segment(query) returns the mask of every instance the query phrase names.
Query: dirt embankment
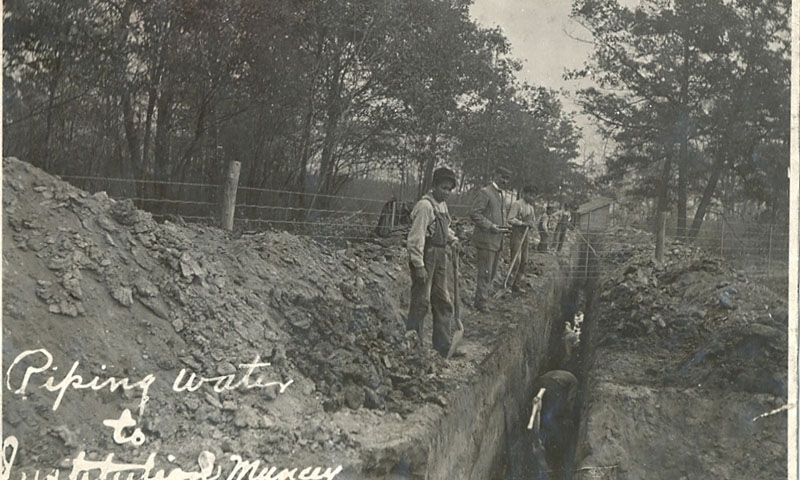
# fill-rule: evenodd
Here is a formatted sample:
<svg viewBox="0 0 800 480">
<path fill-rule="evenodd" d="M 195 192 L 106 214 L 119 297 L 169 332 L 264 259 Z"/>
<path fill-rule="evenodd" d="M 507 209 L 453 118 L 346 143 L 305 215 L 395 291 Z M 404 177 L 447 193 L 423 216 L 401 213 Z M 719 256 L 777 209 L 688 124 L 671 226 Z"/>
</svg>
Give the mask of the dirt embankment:
<svg viewBox="0 0 800 480">
<path fill-rule="evenodd" d="M 487 359 L 538 314 L 531 302 L 517 297 L 496 302 L 494 314 L 478 315 L 463 305 L 466 356 L 446 363 L 429 348 L 421 356 L 405 332 L 403 319 L 408 300 L 407 256 L 400 239 L 378 243 L 326 245 L 278 231 L 243 236 L 175 220 L 158 223 L 128 202 L 115 202 L 103 193 L 89 194 L 15 159 L 4 159 L 3 220 L 3 362 L 10 374 L 3 396 L 3 434 L 19 440 L 12 474 L 57 468 L 68 475 L 78 452 L 85 451 L 87 460 L 100 461 L 113 452 L 115 461 L 142 464 L 154 453 L 157 467 L 195 472 L 210 459 L 228 475 L 234 454 L 276 468 L 346 466 L 339 478 L 383 478 L 391 471 L 424 474 L 442 418 L 450 415 L 452 398 L 467 398 L 475 378 L 496 378 Z M 530 297 L 556 305 L 553 284 L 544 279 L 559 271 L 559 258 L 543 254 L 533 259 Z M 462 291 L 471 292 L 475 281 L 471 247 L 462 251 Z M 135 422 L 118 432 L 127 440 L 140 428 L 142 443 L 114 440 L 114 426 L 127 408 Z M 466 436 L 463 453 L 479 447 Z M 468 227 L 460 226 L 462 241 L 467 244 Z"/>
<path fill-rule="evenodd" d="M 677 479 L 710 478 L 786 478 L 786 413 L 759 416 L 785 405 L 787 396 L 787 313 L 785 300 L 715 258 L 693 247 L 677 243 L 668 246 L 663 265 L 652 261 L 651 237 L 643 232 L 613 231 L 614 245 L 603 246 L 597 268 L 605 273 L 593 296 L 587 330 L 590 363 L 585 374 L 587 381 L 578 456 L 580 472 L 596 476 L 584 478 Z"/>
<path fill-rule="evenodd" d="M 3 399 L 4 434 L 20 441 L 15 468 L 67 468 L 63 460 L 84 449 L 90 459 L 112 452 L 126 461 L 142 461 L 153 451 L 176 455 L 176 463 L 196 468 L 198 452 L 234 453 L 287 463 L 320 455 L 321 461 L 342 463 L 360 444 L 354 437 L 357 428 L 331 421 L 337 411 L 363 412 L 359 425 L 403 416 L 427 402 L 441 402 L 440 360 L 429 354 L 420 358 L 405 337 L 401 308 L 408 289 L 405 252 L 399 241 L 327 247 L 308 239 L 274 231 L 239 237 L 213 228 L 169 222 L 158 223 L 130 203 L 113 201 L 102 193 L 90 195 L 15 159 L 4 159 L 3 312 L 3 365 L 14 365 Z M 139 387 L 118 391 L 65 388 L 63 396 L 41 387 L 51 375 L 57 386 L 74 364 L 83 381 L 127 378 Z M 103 420 L 118 418 L 127 407 L 147 438 L 143 446 L 117 445 Z M 214 382 L 195 391 L 175 392 L 175 380 L 185 368 L 182 380 L 231 376 L 239 388 L 214 390 Z M 149 400 L 138 415 L 147 374 L 156 377 L 148 388 Z M 249 384 L 278 382 L 268 387 L 245 388 L 241 383 L 250 368 Z M 25 389 L 21 389 L 27 367 L 35 367 Z M 57 370 L 44 368 L 49 356 Z M 256 361 L 270 365 L 248 366 Z"/>
</svg>

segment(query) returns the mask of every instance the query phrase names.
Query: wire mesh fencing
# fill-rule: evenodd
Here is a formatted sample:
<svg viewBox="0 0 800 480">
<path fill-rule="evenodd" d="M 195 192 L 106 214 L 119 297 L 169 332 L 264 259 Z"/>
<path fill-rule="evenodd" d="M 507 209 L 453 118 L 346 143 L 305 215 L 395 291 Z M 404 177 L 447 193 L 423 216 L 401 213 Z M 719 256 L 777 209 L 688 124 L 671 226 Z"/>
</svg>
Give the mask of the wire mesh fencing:
<svg viewBox="0 0 800 480">
<path fill-rule="evenodd" d="M 784 223 L 765 222 L 746 217 L 728 216 L 718 212 L 711 212 L 694 235 L 677 233 L 678 229 L 674 218 L 668 218 L 665 238 L 667 247 L 675 243 L 693 245 L 701 248 L 708 254 L 722 258 L 730 265 L 749 278 L 756 279 L 762 282 L 777 293 L 783 295 L 788 293 L 789 228 L 788 220 Z M 631 226 L 630 218 L 626 218 L 624 222 L 617 221 L 618 226 Z M 644 220 L 636 225 L 649 225 Z"/>
<path fill-rule="evenodd" d="M 323 242 L 372 241 L 381 238 L 402 241 L 409 228 L 409 214 L 414 203 L 395 198 L 389 188 L 377 194 L 386 196 L 328 195 L 277 188 L 239 187 L 236 196 L 234 229 L 243 232 L 278 230 L 315 238 Z M 701 248 L 707 253 L 721 257 L 750 278 L 759 279 L 781 294 L 788 286 L 788 269 L 789 239 L 788 224 L 762 223 L 745 219 L 714 215 L 703 223 L 696 236 L 678 235 L 671 222 L 666 239 L 667 247 L 675 243 L 690 244 Z M 136 180 L 109 177 L 63 176 L 62 178 L 88 191 L 106 190 L 115 200 L 130 200 L 139 208 L 149 212 L 157 219 L 219 226 L 221 186 L 210 183 L 157 180 Z M 587 237 L 576 227 L 567 236 L 587 257 L 581 268 L 576 268 L 570 275 L 579 275 L 587 279 L 601 277 L 603 273 L 598 266 L 588 261 L 588 255 L 598 253 L 586 242 L 611 248 L 636 243 L 637 249 L 655 249 L 655 236 L 622 237 L 610 228 L 593 231 Z M 452 196 L 448 204 L 459 234 L 463 237 L 469 235 L 470 194 Z M 618 216 L 612 216 L 610 227 L 634 227 L 628 216 L 623 223 Z M 532 254 L 536 249 L 538 233 L 534 228 L 529 242 Z"/>
</svg>

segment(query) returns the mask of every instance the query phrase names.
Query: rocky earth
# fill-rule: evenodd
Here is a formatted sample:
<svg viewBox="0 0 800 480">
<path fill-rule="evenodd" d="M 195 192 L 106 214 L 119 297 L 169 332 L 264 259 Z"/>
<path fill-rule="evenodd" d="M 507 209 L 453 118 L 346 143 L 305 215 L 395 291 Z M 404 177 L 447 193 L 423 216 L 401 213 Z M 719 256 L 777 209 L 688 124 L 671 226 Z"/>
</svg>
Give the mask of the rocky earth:
<svg viewBox="0 0 800 480">
<path fill-rule="evenodd" d="M 325 242 L 277 231 L 237 234 L 179 220 L 158 222 L 128 201 L 115 201 L 101 192 L 89 194 L 14 158 L 3 161 L 3 361 L 9 378 L 3 394 L 3 435 L 19 441 L 13 463 L 15 472 L 69 472 L 79 451 L 90 461 L 99 461 L 111 452 L 119 462 L 143 463 L 154 453 L 170 467 L 196 471 L 200 465 L 236 455 L 286 467 L 350 465 L 356 479 L 359 471 L 389 469 L 400 449 L 419 450 L 419 441 L 447 407 L 447 394 L 472 377 L 512 319 L 519 319 L 523 301 L 506 303 L 496 315 L 471 321 L 463 359 L 445 362 L 428 347 L 419 352 L 416 337 L 405 335 L 404 320 L 408 302 L 407 256 L 399 236 L 367 242 Z M 471 291 L 475 281 L 470 249 L 462 251 L 461 291 Z M 534 269 L 558 269 L 557 259 L 544 257 Z M 467 245 L 468 223 L 455 225 Z"/>
<path fill-rule="evenodd" d="M 58 467 L 80 447 L 91 457 L 117 449 L 110 429 L 101 422 L 118 417 L 128 407 L 147 440 L 143 447 L 125 446 L 123 457 L 133 460 L 169 446 L 192 444 L 192 455 L 205 448 L 214 453 L 245 452 L 254 457 L 290 459 L 294 451 L 335 453 L 357 445 L 349 432 L 330 422 L 330 414 L 343 410 L 372 409 L 375 416 L 406 414 L 422 403 L 442 402 L 438 374 L 444 364 L 429 351 L 420 356 L 412 339 L 406 339 L 403 321 L 408 285 L 406 254 L 399 240 L 330 246 L 278 231 L 239 236 L 213 228 L 169 222 L 158 223 L 128 202 L 81 191 L 25 163 L 4 159 L 3 272 L 3 364 L 13 366 L 3 401 L 4 433 L 19 438 L 16 466 Z M 59 383 L 75 361 L 85 384 L 92 378 L 128 378 L 132 384 L 151 374 L 155 377 L 142 413 L 141 388 L 125 390 L 67 388 L 57 403 L 58 392 L 39 388 L 51 374 Z M 232 376 L 237 389 L 205 388 L 177 393 L 174 388 L 182 370 L 184 384 L 191 373 L 211 379 Z M 249 382 L 273 385 L 249 388 L 240 386 L 251 363 L 270 363 L 252 368 Z M 22 387 L 27 367 L 43 370 L 30 376 L 26 389 Z M 178 462 L 195 463 L 195 458 L 182 456 L 177 448 Z M 55 371 L 43 368 L 49 356 Z"/>
<path fill-rule="evenodd" d="M 786 412 L 760 416 L 787 404 L 787 302 L 759 283 L 700 249 L 677 242 L 668 245 L 663 264 L 652 259 L 652 236 L 643 232 L 621 229 L 611 232 L 612 244 L 601 246 L 596 270 L 604 272 L 592 295 L 587 342 L 583 423 L 577 457 L 583 473 L 601 475 L 587 478 L 677 479 L 706 478 L 786 478 Z"/>
<path fill-rule="evenodd" d="M 461 305 L 467 328 L 464 358 L 445 362 L 405 333 L 403 323 L 408 301 L 407 259 L 400 236 L 359 243 L 296 236 L 284 232 L 234 233 L 175 220 L 159 222 L 127 202 L 84 192 L 25 163 L 8 157 L 3 164 L 3 367 L 7 377 L 2 400 L 4 437 L 18 440 L 12 478 L 58 469 L 66 476 L 82 450 L 87 461 L 100 461 L 113 452 L 115 461 L 143 464 L 155 453 L 160 467 L 191 470 L 238 455 L 278 467 L 347 466 L 340 478 L 381 478 L 421 476 L 431 436 L 451 407 L 452 394 L 480 375 L 491 377 L 492 361 L 527 320 L 541 315 L 531 304 L 547 296 L 546 277 L 564 269 L 564 257 L 534 254 L 530 264 L 529 299 L 510 296 L 495 301 L 495 313 L 481 316 Z M 756 418 L 786 403 L 786 302 L 720 261 L 689 245 L 671 244 L 663 265 L 651 260 L 652 237 L 642 232 L 618 230 L 613 245 L 598 245 L 599 261 L 587 270 L 600 279 L 587 297 L 581 355 L 585 402 L 576 467 L 589 476 L 612 472 L 620 478 L 785 478 L 785 412 Z M 475 279 L 473 250 L 461 251 L 461 291 L 471 293 Z M 469 222 L 457 222 L 456 229 L 465 246 L 469 235 Z M 410 456 L 416 462 L 398 470 L 398 458 Z"/>
</svg>

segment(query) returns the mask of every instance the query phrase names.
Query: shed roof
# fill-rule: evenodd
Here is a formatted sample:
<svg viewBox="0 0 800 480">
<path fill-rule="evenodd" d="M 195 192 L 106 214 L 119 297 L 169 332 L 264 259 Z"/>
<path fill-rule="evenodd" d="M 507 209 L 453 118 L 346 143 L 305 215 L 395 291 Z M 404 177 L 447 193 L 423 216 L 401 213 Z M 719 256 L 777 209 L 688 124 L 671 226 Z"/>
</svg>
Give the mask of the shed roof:
<svg viewBox="0 0 800 480">
<path fill-rule="evenodd" d="M 600 209 L 609 205 L 615 201 L 613 199 L 605 197 L 596 197 L 578 207 L 577 213 L 582 214 L 594 211 Z"/>
</svg>

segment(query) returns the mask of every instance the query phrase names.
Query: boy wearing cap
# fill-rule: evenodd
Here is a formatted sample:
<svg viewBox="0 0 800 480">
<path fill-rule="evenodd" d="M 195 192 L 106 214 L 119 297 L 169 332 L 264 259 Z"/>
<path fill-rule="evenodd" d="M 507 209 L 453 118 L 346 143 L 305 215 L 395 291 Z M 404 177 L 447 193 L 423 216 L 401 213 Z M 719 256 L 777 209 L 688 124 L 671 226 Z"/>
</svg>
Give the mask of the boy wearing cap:
<svg viewBox="0 0 800 480">
<path fill-rule="evenodd" d="M 490 287 L 496 272 L 500 253 L 502 249 L 503 235 L 510 230 L 505 224 L 506 213 L 504 203 L 504 190 L 509 182 L 512 174 L 510 170 L 503 167 L 498 167 L 490 184 L 480 190 L 472 206 L 471 220 L 475 223 L 473 241 L 476 247 L 477 281 L 474 304 L 475 308 L 482 312 L 489 311 L 486 303 Z"/>
<path fill-rule="evenodd" d="M 554 222 L 558 222 L 555 216 L 555 206 L 548 204 L 544 213 L 539 217 L 538 228 L 540 239 L 540 241 L 537 247 L 537 251 L 544 253 L 548 253 L 549 249 L 550 238 L 555 227 Z"/>
<path fill-rule="evenodd" d="M 411 212 L 411 227 L 407 239 L 407 247 L 412 280 L 409 311 L 406 324 L 406 329 L 416 331 L 421 345 L 423 341 L 422 334 L 424 319 L 430 306 L 433 319 L 433 348 L 446 358 L 451 342 L 451 325 L 453 314 L 453 305 L 447 285 L 447 269 L 448 261 L 446 246 L 457 241 L 450 227 L 451 218 L 445 201 L 456 185 L 456 176 L 452 170 L 443 167 L 434 170 L 432 190 L 418 201 Z"/>
<path fill-rule="evenodd" d="M 509 224 L 512 228 L 511 237 L 511 246 L 512 262 L 518 261 L 508 267 L 513 271 L 516 265 L 519 265 L 512 284 L 512 291 L 519 293 L 524 291 L 519 284 L 520 279 L 524 277 L 528 256 L 528 250 L 529 240 L 533 233 L 532 231 L 535 226 L 535 214 L 533 204 L 535 200 L 536 190 L 533 185 L 526 185 L 522 190 L 520 199 L 515 200 L 510 207 L 509 216 Z"/>
<path fill-rule="evenodd" d="M 577 208 L 571 203 L 567 203 L 559 213 L 559 217 L 555 232 L 555 248 L 557 253 L 560 253 L 564 244 L 567 230 L 572 227 L 572 214 Z"/>
</svg>

